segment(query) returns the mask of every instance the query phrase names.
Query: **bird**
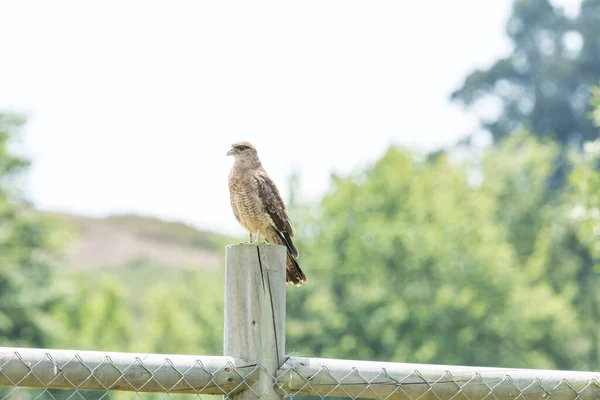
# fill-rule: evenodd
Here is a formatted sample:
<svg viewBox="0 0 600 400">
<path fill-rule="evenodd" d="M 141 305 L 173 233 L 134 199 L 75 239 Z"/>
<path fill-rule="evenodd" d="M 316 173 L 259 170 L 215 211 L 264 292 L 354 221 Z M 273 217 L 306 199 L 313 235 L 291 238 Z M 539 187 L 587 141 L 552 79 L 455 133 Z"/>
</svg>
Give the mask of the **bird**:
<svg viewBox="0 0 600 400">
<path fill-rule="evenodd" d="M 299 252 L 293 241 L 294 231 L 283 200 L 274 182 L 263 168 L 256 149 L 252 144 L 246 141 L 240 141 L 233 144 L 226 155 L 233 156 L 235 160 L 228 177 L 231 207 L 236 219 L 249 235 L 249 242 L 258 244 L 261 236 L 269 243 L 282 245 L 286 247 L 287 256 L 286 261 L 286 283 L 300 286 L 308 281 L 298 262 Z M 253 234 L 257 235 L 253 240 Z"/>
</svg>

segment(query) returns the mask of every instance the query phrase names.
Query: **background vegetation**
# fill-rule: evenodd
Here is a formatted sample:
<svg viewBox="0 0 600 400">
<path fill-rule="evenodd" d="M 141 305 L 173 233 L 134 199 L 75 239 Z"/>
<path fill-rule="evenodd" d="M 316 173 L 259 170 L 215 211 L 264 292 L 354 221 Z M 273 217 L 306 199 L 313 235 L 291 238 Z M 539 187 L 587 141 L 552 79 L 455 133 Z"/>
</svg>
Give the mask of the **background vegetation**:
<svg viewBox="0 0 600 400">
<path fill-rule="evenodd" d="M 333 176 L 328 194 L 314 204 L 291 204 L 304 266 L 311 279 L 307 287 L 288 289 L 288 353 L 330 357 L 436 363 L 595 370 L 600 366 L 600 190 L 598 125 L 600 121 L 600 93 L 591 89 L 600 80 L 600 0 L 584 0 L 582 14 L 573 20 L 546 0 L 517 0 L 507 27 L 515 52 L 486 70 L 473 72 L 451 97 L 469 106 L 481 101 L 500 111 L 481 122 L 493 138 L 493 145 L 481 148 L 477 136 L 428 156 L 393 146 L 379 159 L 348 176 Z M 220 354 L 222 346 L 223 245 L 241 240 L 139 216 L 117 216 L 102 220 L 33 211 L 19 191 L 19 176 L 26 171 L 27 162 L 12 151 L 10 142 L 16 139 L 24 119 L 7 113 L 0 115 L 0 339 L 6 345 L 145 352 Z M 86 252 L 106 245 L 105 237 L 119 237 L 104 251 Z M 105 252 L 119 250 L 118 256 L 104 258 Z"/>
</svg>

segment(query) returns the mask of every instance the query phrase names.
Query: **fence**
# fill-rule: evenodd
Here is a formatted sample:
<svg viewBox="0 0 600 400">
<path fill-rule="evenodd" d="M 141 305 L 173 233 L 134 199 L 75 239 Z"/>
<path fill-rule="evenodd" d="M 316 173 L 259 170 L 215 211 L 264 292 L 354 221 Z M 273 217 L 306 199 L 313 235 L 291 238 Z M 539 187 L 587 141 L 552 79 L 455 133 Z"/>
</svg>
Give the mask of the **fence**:
<svg viewBox="0 0 600 400">
<path fill-rule="evenodd" d="M 97 399 L 115 397 L 143 398 L 149 392 L 157 393 L 161 399 L 187 395 L 223 395 L 233 400 L 264 399 L 303 396 L 413 400 L 546 399 L 600 399 L 600 373 L 588 372 L 511 369 L 431 365 L 293 357 L 285 357 L 285 250 L 282 246 L 260 245 L 239 245 L 227 247 L 225 295 L 225 337 L 224 356 L 202 356 L 114 353 L 83 351 L 13 348 L 0 348 L 0 387 L 0 399 Z"/>
</svg>

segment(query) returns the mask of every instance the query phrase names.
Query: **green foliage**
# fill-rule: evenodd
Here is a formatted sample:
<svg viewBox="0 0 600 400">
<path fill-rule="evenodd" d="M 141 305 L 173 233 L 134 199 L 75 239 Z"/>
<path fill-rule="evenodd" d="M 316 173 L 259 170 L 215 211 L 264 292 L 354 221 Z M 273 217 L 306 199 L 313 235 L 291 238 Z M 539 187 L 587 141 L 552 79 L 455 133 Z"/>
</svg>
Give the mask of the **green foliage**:
<svg viewBox="0 0 600 400">
<path fill-rule="evenodd" d="M 195 354 L 221 354 L 223 347 L 223 289 L 222 272 L 198 274 L 198 271 L 188 270 L 183 275 L 181 281 L 176 283 L 160 284 L 145 293 L 143 297 L 144 317 L 142 322 L 145 339 L 141 345 L 142 350 L 147 351 L 166 353 Z"/>
<path fill-rule="evenodd" d="M 335 178 L 332 192 L 324 198 L 319 208 L 307 211 L 314 219 L 299 236 L 311 238 L 301 244 L 303 264 L 310 266 L 310 284 L 301 291 L 289 291 L 288 349 L 294 352 L 340 357 L 418 362 L 526 367 L 592 368 L 590 332 L 586 332 L 580 318 L 584 315 L 576 296 L 577 274 L 587 268 L 586 259 L 577 250 L 580 245 L 573 236 L 575 225 L 564 225 L 563 202 L 547 196 L 546 182 L 553 173 L 553 160 L 558 148 L 554 144 L 539 142 L 524 132 L 485 154 L 482 162 L 476 166 L 451 163 L 443 153 L 428 161 L 417 161 L 410 153 L 393 147 L 371 169 L 345 178 Z M 475 166 L 483 177 L 482 184 L 471 183 L 468 176 Z M 569 261 L 568 271 L 562 271 L 560 261 Z M 598 292 L 598 283 L 591 285 Z"/>
<path fill-rule="evenodd" d="M 50 219 L 39 216 L 28 211 L 18 191 L 18 177 L 28 165 L 27 161 L 10 151 L 10 141 L 15 139 L 19 126 L 23 124 L 23 119 L 10 115 L 0 114 L 0 338 L 4 344 L 42 346 L 48 343 L 60 332 L 61 328 L 49 315 L 49 310 L 60 298 L 60 292 L 57 288 L 51 262 L 58 250 L 60 237 L 54 234 L 55 225 Z"/>
<path fill-rule="evenodd" d="M 115 277 L 108 275 L 90 277 L 83 274 L 76 274 L 72 276 L 63 276 L 63 280 L 71 290 L 66 300 L 53 308 L 53 317 L 67 327 L 67 332 L 53 344 L 57 347 L 87 350 L 124 351 L 128 349 L 135 335 L 134 329 L 135 317 L 127 298 L 127 290 Z"/>
<path fill-rule="evenodd" d="M 597 137 L 597 131 L 587 116 L 592 107 L 587 102 L 590 89 L 597 81 L 600 68 L 600 57 L 597 50 L 600 43 L 600 2 L 596 0 L 586 0 L 582 2 L 580 15 L 574 19 L 568 18 L 561 9 L 553 6 L 551 0 L 515 0 L 511 17 L 507 23 L 506 31 L 513 44 L 512 53 L 505 58 L 498 60 L 488 69 L 475 71 L 466 78 L 461 88 L 453 93 L 452 98 L 469 106 L 474 106 L 481 100 L 495 99 L 501 106 L 500 114 L 482 122 L 497 140 L 504 138 L 520 126 L 525 126 L 538 136 L 552 138 L 563 144 L 581 137 L 588 140 Z"/>
<path fill-rule="evenodd" d="M 600 256 L 600 241 L 597 239 L 600 234 L 600 174 L 597 168 L 600 157 L 600 140 L 585 143 L 583 158 L 575 154 L 573 158 L 575 167 L 570 176 L 570 181 L 574 196 L 571 213 L 571 217 L 579 222 L 580 236 L 586 243 L 595 257 Z"/>
<path fill-rule="evenodd" d="M 546 222 L 544 211 L 549 207 L 552 193 L 548 184 L 555 171 L 553 162 L 559 154 L 559 149 L 555 142 L 547 140 L 540 140 L 533 137 L 526 131 L 517 131 L 501 145 L 486 153 L 481 166 L 484 175 L 482 190 L 490 194 L 495 200 L 495 212 L 498 223 L 502 225 L 508 233 L 508 240 L 522 263 L 533 251 L 539 231 Z"/>
<path fill-rule="evenodd" d="M 585 368 L 596 368 L 600 360 L 600 309 L 599 266 L 600 244 L 597 239 L 600 228 L 600 176 L 597 171 L 600 165 L 597 127 L 600 123 L 600 93 L 596 87 L 600 65 L 598 50 L 600 43 L 600 0 L 582 0 L 579 16 L 572 18 L 566 15 L 549 0 L 515 0 L 512 15 L 507 24 L 507 33 L 514 45 L 512 54 L 495 62 L 489 69 L 474 71 L 451 97 L 469 106 L 475 106 L 492 99 L 499 100 L 500 114 L 482 122 L 497 141 L 505 140 L 520 126 L 528 127 L 534 136 L 554 139 L 557 145 L 546 143 L 538 147 L 542 152 L 529 152 L 530 163 L 514 162 L 514 155 L 524 155 L 520 148 L 501 146 L 493 151 L 498 157 L 492 160 L 484 185 L 499 185 L 495 193 L 502 206 L 499 210 L 500 220 L 509 229 L 511 242 L 528 277 L 536 282 L 546 282 L 558 296 L 570 302 L 580 322 L 581 337 L 574 340 L 581 349 L 586 349 L 579 359 L 573 360 L 555 355 L 558 365 L 576 365 Z M 489 177 L 495 174 L 503 174 L 506 169 L 514 169 L 510 176 L 518 179 L 519 185 Z M 572 150 L 581 144 L 581 139 L 588 141 L 583 152 Z M 539 157 L 555 159 L 553 164 L 535 161 Z M 533 170 L 533 165 L 549 168 L 546 172 Z"/>
<path fill-rule="evenodd" d="M 15 188 L 10 186 L 12 183 L 14 187 L 14 179 L 30 164 L 27 160 L 12 153 L 9 148 L 9 142 L 15 139 L 18 129 L 24 124 L 25 120 L 15 115 L 5 114 L 0 113 L 0 181 L 2 192 L 2 198 L 6 198 L 7 192 L 12 192 Z"/>
<path fill-rule="evenodd" d="M 148 352 L 190 354 L 219 354 L 222 348 L 223 290 L 222 274 L 220 270 L 199 272 L 195 270 L 166 268 L 152 263 L 132 263 L 121 268 L 113 268 L 84 272 L 71 272 L 63 276 L 64 282 L 71 290 L 66 300 L 53 308 L 53 317 L 67 327 L 67 331 L 55 345 L 61 347 L 90 350 Z"/>
<path fill-rule="evenodd" d="M 580 243 L 581 253 L 585 254 L 587 262 L 584 268 L 577 269 L 573 272 L 578 284 L 574 294 L 574 299 L 581 311 L 584 328 L 588 334 L 590 345 L 589 360 L 597 365 L 600 361 L 600 236 L 600 173 L 598 168 L 600 164 L 600 140 L 596 140 L 585 143 L 583 153 L 572 154 L 574 167 L 569 177 L 569 181 L 571 189 L 568 206 L 565 211 L 568 216 L 568 223 L 576 225 L 576 231 L 572 236 L 571 240 Z M 593 102 L 594 108 L 594 114 L 597 124 L 600 107 L 600 92 L 595 88 Z"/>
</svg>

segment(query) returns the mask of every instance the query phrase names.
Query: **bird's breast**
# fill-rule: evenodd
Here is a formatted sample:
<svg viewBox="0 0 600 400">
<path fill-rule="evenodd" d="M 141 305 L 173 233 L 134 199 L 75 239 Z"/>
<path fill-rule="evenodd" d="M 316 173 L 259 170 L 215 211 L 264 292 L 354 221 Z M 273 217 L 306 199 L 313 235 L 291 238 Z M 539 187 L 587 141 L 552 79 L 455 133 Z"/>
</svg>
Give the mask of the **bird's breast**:
<svg viewBox="0 0 600 400">
<path fill-rule="evenodd" d="M 253 229 L 264 223 L 264 207 L 260 197 L 258 183 L 251 171 L 237 171 L 233 169 L 230 174 L 229 179 L 229 186 L 231 197 L 232 206 L 238 211 L 238 214 L 244 225 Z"/>
</svg>

